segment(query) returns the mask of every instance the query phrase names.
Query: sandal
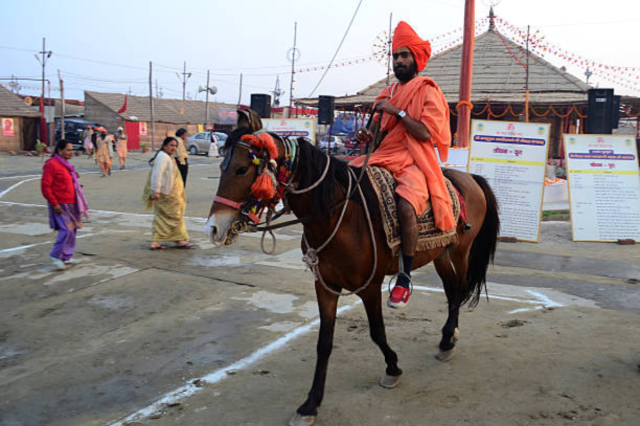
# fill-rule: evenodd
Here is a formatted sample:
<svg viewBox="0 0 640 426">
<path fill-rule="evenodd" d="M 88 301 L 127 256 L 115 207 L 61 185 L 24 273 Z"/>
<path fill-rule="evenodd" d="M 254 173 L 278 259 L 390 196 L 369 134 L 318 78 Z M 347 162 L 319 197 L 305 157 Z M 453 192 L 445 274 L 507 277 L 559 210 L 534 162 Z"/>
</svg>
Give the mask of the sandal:
<svg viewBox="0 0 640 426">
<path fill-rule="evenodd" d="M 175 247 L 177 249 L 190 249 L 194 248 L 194 245 L 191 243 L 187 242 L 186 244 L 180 244 L 182 245 L 176 244 Z"/>
<path fill-rule="evenodd" d="M 166 247 L 162 245 L 157 245 L 159 246 L 150 246 L 149 249 L 153 251 L 158 250 L 165 250 L 166 248 Z"/>
</svg>

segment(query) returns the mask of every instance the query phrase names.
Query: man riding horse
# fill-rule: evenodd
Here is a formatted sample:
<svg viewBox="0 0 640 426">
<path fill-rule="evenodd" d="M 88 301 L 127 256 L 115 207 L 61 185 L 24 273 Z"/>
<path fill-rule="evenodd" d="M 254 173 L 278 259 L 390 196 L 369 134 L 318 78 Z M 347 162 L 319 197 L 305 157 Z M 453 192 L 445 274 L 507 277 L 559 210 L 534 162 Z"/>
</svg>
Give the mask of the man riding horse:
<svg viewBox="0 0 640 426">
<path fill-rule="evenodd" d="M 426 208 L 426 202 L 430 198 L 437 229 L 447 231 L 455 228 L 456 222 L 452 210 L 452 204 L 434 147 L 437 146 L 439 157 L 443 162 L 447 160 L 451 137 L 449 121 L 449 107 L 441 90 L 431 78 L 417 74 L 424 69 L 431 54 L 430 41 L 423 41 L 406 22 L 400 21 L 395 30 L 392 44 L 394 73 L 399 82 L 383 89 L 376 99 L 374 110 L 384 114 L 379 128 L 376 120 L 371 132 L 363 128 L 356 133 L 356 139 L 361 142 L 371 142 L 377 129 L 384 133 L 384 138 L 380 146 L 370 157 L 368 165 L 382 167 L 390 171 L 397 182 L 396 193 L 398 197 L 397 207 L 401 230 L 401 250 L 402 268 L 388 301 L 388 307 L 403 308 L 407 305 L 411 290 L 410 274 L 416 250 L 418 235 L 416 215 L 422 215 Z M 364 165 L 364 156 L 352 161 L 350 165 L 359 166 Z"/>
</svg>

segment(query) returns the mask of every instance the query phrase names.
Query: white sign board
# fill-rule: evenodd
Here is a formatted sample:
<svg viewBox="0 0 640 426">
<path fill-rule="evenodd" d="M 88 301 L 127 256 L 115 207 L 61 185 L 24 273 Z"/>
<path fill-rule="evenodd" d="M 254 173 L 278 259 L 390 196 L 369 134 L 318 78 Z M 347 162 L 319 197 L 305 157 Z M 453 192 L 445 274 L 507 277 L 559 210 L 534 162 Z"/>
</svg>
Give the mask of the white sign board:
<svg viewBox="0 0 640 426">
<path fill-rule="evenodd" d="M 266 131 L 278 134 L 279 136 L 298 137 L 306 137 L 315 142 L 316 118 L 303 118 L 301 119 L 262 119 L 263 126 Z"/>
<path fill-rule="evenodd" d="M 440 166 L 446 168 L 450 168 L 458 170 L 463 172 L 467 172 L 468 166 L 468 162 L 469 152 L 468 148 L 450 147 L 448 153 L 448 160 L 444 162 L 440 161 Z M 439 160 L 439 153 L 436 147 L 436 153 Z"/>
<path fill-rule="evenodd" d="M 496 195 L 500 210 L 501 236 L 513 237 L 521 241 L 538 242 L 539 238 L 549 131 L 549 124 L 476 120 L 472 120 L 472 137 L 470 149 L 469 172 L 485 177 Z"/>
<path fill-rule="evenodd" d="M 566 155 L 573 236 L 573 241 L 616 241 L 620 239 L 629 239 L 640 240 L 640 181 L 638 163 L 638 156 L 635 139 L 631 136 L 595 135 L 568 135 L 563 135 Z"/>
</svg>

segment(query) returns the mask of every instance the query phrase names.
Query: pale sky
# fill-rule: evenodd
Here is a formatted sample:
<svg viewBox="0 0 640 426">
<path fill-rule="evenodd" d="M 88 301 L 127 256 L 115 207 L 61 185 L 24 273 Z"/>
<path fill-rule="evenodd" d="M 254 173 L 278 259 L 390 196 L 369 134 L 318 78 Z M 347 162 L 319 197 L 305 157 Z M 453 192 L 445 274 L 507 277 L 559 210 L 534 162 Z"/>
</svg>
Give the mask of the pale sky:
<svg viewBox="0 0 640 426">
<path fill-rule="evenodd" d="M 325 71 L 305 71 L 310 68 L 328 65 L 343 37 L 360 0 L 251 0 L 111 1 L 39 0 L 3 1 L 3 24 L 0 28 L 0 77 L 41 78 L 42 69 L 34 54 L 42 49 L 42 37 L 47 38 L 47 50 L 54 52 L 47 62 L 46 77 L 51 80 L 52 96 L 59 98 L 58 69 L 64 78 L 67 98 L 83 100 L 83 90 L 123 93 L 146 96 L 149 92 L 149 60 L 154 64 L 154 96 L 157 83 L 164 98 L 182 98 L 182 82 L 175 73 L 182 71 L 184 61 L 192 75 L 187 84 L 187 93 L 192 98 L 204 100 L 204 93 L 197 94 L 198 85 L 206 85 L 206 69 L 211 71 L 211 86 L 216 86 L 219 93 L 210 100 L 236 104 L 239 97 L 239 78 L 243 73 L 242 102 L 248 105 L 251 93 L 273 92 L 278 77 L 284 94 L 280 105 L 289 105 L 291 66 L 286 53 L 293 47 L 294 25 L 297 21 L 297 45 L 300 53 L 296 68 L 294 97 L 308 97 Z M 525 30 L 528 25 L 556 46 L 601 64 L 632 67 L 630 79 L 640 76 L 640 50 L 636 45 L 640 16 L 640 0 L 501 0 L 476 0 L 476 21 L 488 16 L 489 4 L 495 4 L 496 15 Z M 391 13 L 394 25 L 405 19 L 424 39 L 431 39 L 435 49 L 444 46 L 462 32 L 445 35 L 462 27 L 464 16 L 464 0 L 363 0 L 334 63 L 346 65 L 331 69 L 314 94 L 340 96 L 354 93 L 386 76 L 386 67 L 371 59 L 377 38 L 387 31 Z M 589 81 L 602 87 L 615 87 L 616 93 L 640 96 L 640 90 L 624 89 L 594 74 Z M 548 55 L 544 58 L 557 66 L 567 66 L 569 72 L 584 80 L 584 68 L 576 68 L 563 59 Z M 40 94 L 40 82 L 20 81 L 22 94 Z"/>
</svg>

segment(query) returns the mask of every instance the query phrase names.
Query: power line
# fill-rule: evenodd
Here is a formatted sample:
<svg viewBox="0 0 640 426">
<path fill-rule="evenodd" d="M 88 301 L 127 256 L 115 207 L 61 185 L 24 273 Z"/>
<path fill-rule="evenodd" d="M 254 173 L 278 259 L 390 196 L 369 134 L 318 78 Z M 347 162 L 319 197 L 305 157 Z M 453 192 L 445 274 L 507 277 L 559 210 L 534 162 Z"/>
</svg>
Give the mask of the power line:
<svg viewBox="0 0 640 426">
<path fill-rule="evenodd" d="M 342 45 L 345 40 L 358 12 L 362 2 L 362 0 L 360 0 L 358 5 L 347 28 L 343 37 L 336 51 L 327 68 L 321 77 L 319 81 L 315 87 L 311 92 L 308 97 L 311 97 L 315 92 L 321 83 L 331 67 Z"/>
</svg>

